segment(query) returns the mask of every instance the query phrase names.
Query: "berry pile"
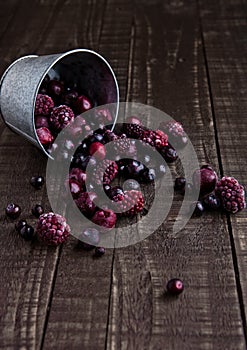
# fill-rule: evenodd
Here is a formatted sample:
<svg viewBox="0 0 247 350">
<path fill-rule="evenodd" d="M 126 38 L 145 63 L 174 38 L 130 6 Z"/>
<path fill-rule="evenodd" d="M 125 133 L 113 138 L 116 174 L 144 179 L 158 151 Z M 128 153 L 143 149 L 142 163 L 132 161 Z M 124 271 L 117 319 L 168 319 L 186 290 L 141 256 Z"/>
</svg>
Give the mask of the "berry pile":
<svg viewBox="0 0 247 350">
<path fill-rule="evenodd" d="M 91 130 L 91 126 L 87 124 L 84 118 L 77 118 L 78 115 L 93 108 L 93 102 L 86 96 L 83 91 L 75 87 L 71 88 L 71 83 L 66 85 L 64 81 L 54 79 L 50 79 L 49 75 L 47 74 L 42 83 L 36 98 L 34 113 L 35 124 L 36 132 L 40 142 L 47 151 L 51 151 L 55 149 L 52 147 L 56 137 L 61 130 L 73 122 L 75 118 L 78 119 L 71 129 L 73 136 L 77 135 L 86 136 Z M 112 122 L 112 117 L 110 111 L 103 109 L 102 110 L 98 110 L 95 116 L 95 120 L 102 122 L 104 124 Z"/>
</svg>

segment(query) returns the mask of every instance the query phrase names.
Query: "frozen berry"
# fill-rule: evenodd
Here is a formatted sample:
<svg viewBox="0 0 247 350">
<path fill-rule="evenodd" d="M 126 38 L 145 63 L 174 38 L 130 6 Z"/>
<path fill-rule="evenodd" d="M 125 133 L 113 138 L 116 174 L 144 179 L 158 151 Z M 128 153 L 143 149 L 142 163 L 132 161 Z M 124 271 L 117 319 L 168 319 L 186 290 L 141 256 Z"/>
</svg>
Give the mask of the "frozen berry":
<svg viewBox="0 0 247 350">
<path fill-rule="evenodd" d="M 151 168 L 146 168 L 143 172 L 140 177 L 140 181 L 141 181 L 145 183 L 149 183 L 154 181 L 156 177 L 156 173 L 155 169 Z"/>
<path fill-rule="evenodd" d="M 38 137 L 41 144 L 45 146 L 49 145 L 53 142 L 54 138 L 50 131 L 47 127 L 42 127 L 37 129 L 36 128 L 36 132 Z"/>
<path fill-rule="evenodd" d="M 147 129 L 142 133 L 141 140 L 145 142 L 151 146 L 157 148 L 157 149 L 161 149 L 167 146 L 168 146 L 168 138 L 166 134 L 162 131 L 160 130 L 152 131 L 154 130 Z"/>
<path fill-rule="evenodd" d="M 89 217 L 91 217 L 94 213 L 96 209 L 96 206 L 94 202 L 97 198 L 97 195 L 93 192 L 84 192 L 80 194 L 79 198 L 76 199 L 75 202 L 80 211 L 85 215 Z"/>
<path fill-rule="evenodd" d="M 118 173 L 118 166 L 116 162 L 106 159 L 104 159 L 96 164 L 96 168 L 93 164 L 93 175 L 92 179 L 95 184 L 98 185 L 109 184 L 114 180 Z"/>
<path fill-rule="evenodd" d="M 39 218 L 38 217 L 44 213 L 44 209 L 43 208 L 40 204 L 36 204 L 32 209 L 32 213 L 35 217 Z"/>
<path fill-rule="evenodd" d="M 244 187 L 241 185 L 239 183 L 235 178 L 231 177 L 224 177 L 219 181 L 217 182 L 215 190 L 216 195 L 219 197 L 222 205 L 225 210 L 232 213 L 236 213 L 240 211 L 246 207 L 246 203 Z"/>
<path fill-rule="evenodd" d="M 97 159 L 102 160 L 104 159 L 106 155 L 106 151 L 105 147 L 102 143 L 98 142 L 95 142 L 91 144 L 89 150 L 90 155 L 92 155 Z"/>
<path fill-rule="evenodd" d="M 20 230 L 19 233 L 22 238 L 28 241 L 33 239 L 34 234 L 34 228 L 32 226 L 28 225 L 24 225 Z"/>
<path fill-rule="evenodd" d="M 117 186 L 113 186 L 115 187 L 111 187 L 107 192 L 107 194 L 111 200 L 112 199 L 115 202 L 121 201 L 124 197 L 124 192 L 122 188 L 123 187 Z"/>
<path fill-rule="evenodd" d="M 57 80 L 50 80 L 50 82 L 48 84 L 48 92 L 53 98 L 57 98 L 62 95 L 62 94 L 64 90 L 64 84 L 61 82 Z"/>
<path fill-rule="evenodd" d="M 131 123 L 124 123 L 123 126 L 123 131 L 126 133 L 127 137 L 131 138 L 140 139 L 142 138 L 144 132 L 144 128 L 139 124 Z"/>
<path fill-rule="evenodd" d="M 92 220 L 94 223 L 100 226 L 104 229 L 110 229 L 114 228 L 117 220 L 116 214 L 111 210 L 109 209 L 101 209 L 97 211 L 96 212 L 93 217 Z"/>
<path fill-rule="evenodd" d="M 167 288 L 167 292 L 172 295 L 178 295 L 183 292 L 184 288 L 184 284 L 183 283 L 180 279 L 176 278 L 172 278 L 174 279 L 169 280 L 166 287 Z"/>
<path fill-rule="evenodd" d="M 73 122 L 74 118 L 74 114 L 71 108 L 65 105 L 61 105 L 59 106 L 54 108 L 50 116 L 50 122 L 56 131 L 60 131 L 70 123 Z"/>
<path fill-rule="evenodd" d="M 179 192 L 184 193 L 185 190 L 186 180 L 184 177 L 179 177 L 175 179 L 174 189 Z"/>
<path fill-rule="evenodd" d="M 140 186 L 138 182 L 136 180 L 132 179 L 129 179 L 125 181 L 123 185 L 124 192 L 125 191 L 135 190 L 139 191 L 140 190 Z"/>
<path fill-rule="evenodd" d="M 194 214 L 196 216 L 200 216 L 202 215 L 204 211 L 204 207 L 201 201 L 198 201 L 193 204 L 192 205 L 194 209 L 193 215 Z"/>
<path fill-rule="evenodd" d="M 113 120 L 110 110 L 106 108 L 102 108 L 98 109 L 98 107 L 95 112 L 95 119 L 98 123 L 107 125 L 108 124 Z"/>
<path fill-rule="evenodd" d="M 174 147 L 179 147 L 179 148 L 183 147 L 187 144 L 188 140 L 183 128 L 182 125 L 174 120 L 169 120 L 171 121 L 163 122 L 160 124 L 160 128 L 166 132 L 168 134 L 169 140 Z"/>
<path fill-rule="evenodd" d="M 74 90 L 70 90 L 66 92 L 65 92 L 63 96 L 63 103 L 68 106 L 72 108 L 74 107 L 78 97 L 78 92 Z"/>
<path fill-rule="evenodd" d="M 31 185 L 36 189 L 41 189 L 45 182 L 44 177 L 42 176 L 33 176 L 30 181 Z"/>
<path fill-rule="evenodd" d="M 58 245 L 66 241 L 67 241 L 68 238 L 70 234 L 70 228 L 68 224 L 66 223 L 66 219 L 62 216 L 61 215 L 50 212 L 41 215 L 38 220 L 37 226 L 36 228 L 37 234 L 41 241 L 49 245 Z"/>
<path fill-rule="evenodd" d="M 121 201 L 116 202 L 116 206 L 118 209 L 119 214 L 123 216 L 133 216 L 142 211 L 142 210 L 144 206 L 144 199 L 141 192 L 139 191 L 133 190 L 129 190 L 131 191 L 126 191 L 124 197 Z"/>
<path fill-rule="evenodd" d="M 18 233 L 23 227 L 27 225 L 27 221 L 25 220 L 21 220 L 19 221 L 15 224 L 15 228 Z"/>
<path fill-rule="evenodd" d="M 93 254 L 97 257 L 100 257 L 104 255 L 105 253 L 105 248 L 103 247 L 96 247 L 95 250 L 95 254 Z"/>
<path fill-rule="evenodd" d="M 87 228 L 83 230 L 83 231 L 79 236 L 79 238 L 81 241 L 94 247 L 99 244 L 100 239 L 100 235 L 98 230 L 94 228 Z"/>
<path fill-rule="evenodd" d="M 200 190 L 200 195 L 204 196 L 205 195 L 210 193 L 215 190 L 216 183 L 218 178 L 216 173 L 213 169 L 204 167 L 203 168 L 196 170 L 193 175 L 193 183 L 194 187 L 198 190 Z"/>
<path fill-rule="evenodd" d="M 36 129 L 43 128 L 41 127 L 49 128 L 49 121 L 47 116 L 37 115 L 39 116 L 35 116 L 35 125 Z"/>
<path fill-rule="evenodd" d="M 212 193 L 203 198 L 203 203 L 206 208 L 211 210 L 215 210 L 219 209 L 221 204 L 220 203 L 219 197 L 218 199 L 215 195 L 216 194 L 212 194 Z"/>
<path fill-rule="evenodd" d="M 142 163 L 136 160 L 130 159 L 126 160 L 120 161 L 120 164 L 123 164 L 123 167 L 120 167 L 121 171 L 124 176 L 128 178 L 139 179 L 140 175 L 141 177 L 143 173 L 146 168 Z"/>
<path fill-rule="evenodd" d="M 161 154 L 167 163 L 171 163 L 176 161 L 178 157 L 178 155 L 175 149 L 169 144 L 167 144 L 169 145 L 162 148 L 159 150 Z"/>
<path fill-rule="evenodd" d="M 79 114 L 80 114 L 91 109 L 92 108 L 92 104 L 88 98 L 86 96 L 82 95 L 78 97 L 75 104 L 76 108 L 76 112 Z"/>
<path fill-rule="evenodd" d="M 10 205 L 9 203 L 5 209 L 5 212 L 8 217 L 12 219 L 15 219 L 19 217 L 21 213 L 21 209 L 19 205 L 12 203 L 10 203 Z"/>
<path fill-rule="evenodd" d="M 126 123 L 133 124 L 142 125 L 142 123 L 138 117 L 135 116 L 131 116 L 126 119 Z"/>
<path fill-rule="evenodd" d="M 36 99 L 35 108 L 35 115 L 39 115 L 48 116 L 53 108 L 54 107 L 54 103 L 51 97 L 47 95 L 38 94 Z"/>
</svg>

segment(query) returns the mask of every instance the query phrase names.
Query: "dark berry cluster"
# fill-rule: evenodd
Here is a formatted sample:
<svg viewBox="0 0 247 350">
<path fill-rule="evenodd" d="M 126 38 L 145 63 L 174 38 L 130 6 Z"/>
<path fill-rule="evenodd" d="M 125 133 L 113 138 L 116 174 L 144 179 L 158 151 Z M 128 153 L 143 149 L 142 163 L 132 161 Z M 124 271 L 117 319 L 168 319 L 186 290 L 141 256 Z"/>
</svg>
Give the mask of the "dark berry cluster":
<svg viewBox="0 0 247 350">
<path fill-rule="evenodd" d="M 52 146 L 56 137 L 61 130 L 68 125 L 73 122 L 76 117 L 80 114 L 91 109 L 93 106 L 93 102 L 79 89 L 75 87 L 72 88 L 62 80 L 50 79 L 48 72 L 42 83 L 36 98 L 34 113 L 36 132 L 40 142 L 47 151 L 53 150 Z M 78 118 L 78 121 L 71 130 L 75 135 L 79 134 L 84 136 L 91 130 L 91 126 L 87 124 L 84 118 Z M 96 118 L 100 118 L 108 123 L 112 121 L 111 113 L 105 109 L 98 112 Z"/>
<path fill-rule="evenodd" d="M 197 190 L 199 193 L 199 200 L 195 203 L 193 203 L 194 211 L 195 215 L 199 216 L 203 213 L 205 209 L 210 210 L 214 210 L 223 209 L 230 213 L 236 213 L 246 207 L 245 193 L 244 188 L 234 177 L 224 177 L 219 180 L 217 174 L 210 165 L 204 165 L 193 173 L 192 183 L 187 183 L 185 177 L 180 177 L 176 178 L 174 186 L 175 191 L 183 194 L 187 191 Z"/>
</svg>

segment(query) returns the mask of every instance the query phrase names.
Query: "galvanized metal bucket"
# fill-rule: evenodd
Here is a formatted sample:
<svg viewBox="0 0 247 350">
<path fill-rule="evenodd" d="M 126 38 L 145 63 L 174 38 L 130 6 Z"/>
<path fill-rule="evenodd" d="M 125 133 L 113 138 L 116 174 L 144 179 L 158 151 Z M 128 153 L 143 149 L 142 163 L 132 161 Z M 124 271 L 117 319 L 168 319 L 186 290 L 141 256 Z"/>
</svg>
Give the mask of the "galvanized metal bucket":
<svg viewBox="0 0 247 350">
<path fill-rule="evenodd" d="M 93 51 L 85 49 L 76 49 L 64 53 L 40 56 L 32 55 L 21 57 L 11 64 L 4 73 L 0 81 L 0 110 L 4 120 L 7 125 L 43 150 L 46 155 L 50 157 L 49 153 L 45 149 L 40 142 L 35 129 L 34 114 L 36 97 L 43 79 L 49 71 L 59 75 L 63 80 L 68 81 L 76 80 L 78 84 L 83 86 L 83 89 L 89 92 L 97 102 L 97 106 L 112 103 L 116 103 L 116 109 L 113 116 L 115 125 L 118 113 L 119 93 L 118 84 L 114 73 L 108 62 L 99 54 Z"/>
</svg>

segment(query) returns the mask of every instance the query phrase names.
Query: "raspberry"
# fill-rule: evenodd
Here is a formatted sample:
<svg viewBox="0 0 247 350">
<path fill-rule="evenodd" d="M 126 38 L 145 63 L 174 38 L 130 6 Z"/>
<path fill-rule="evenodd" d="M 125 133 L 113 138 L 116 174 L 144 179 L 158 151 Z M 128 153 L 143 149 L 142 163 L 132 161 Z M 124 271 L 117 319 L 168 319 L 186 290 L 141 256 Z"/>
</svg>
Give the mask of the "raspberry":
<svg viewBox="0 0 247 350">
<path fill-rule="evenodd" d="M 116 215 L 112 210 L 108 209 L 99 209 L 94 215 L 92 219 L 93 222 L 103 228 L 110 229 L 114 228 L 117 220 L 117 216 Z"/>
<path fill-rule="evenodd" d="M 53 142 L 54 138 L 51 133 L 49 129 L 45 127 L 41 127 L 41 128 L 36 129 L 36 132 L 40 142 L 43 145 L 49 145 Z"/>
<path fill-rule="evenodd" d="M 97 185 L 110 184 L 117 175 L 118 173 L 118 166 L 116 162 L 107 159 L 103 159 L 105 160 L 99 162 L 95 167 L 93 175 L 94 181 Z M 103 182 L 102 184 L 102 180 L 103 178 Z"/>
<path fill-rule="evenodd" d="M 149 130 L 145 130 L 142 135 L 141 140 L 149 144 L 149 145 L 158 149 L 160 149 L 167 146 L 168 144 L 168 138 L 166 134 L 163 131 L 159 130 L 154 131 L 147 129 Z"/>
<path fill-rule="evenodd" d="M 186 145 L 188 141 L 183 128 L 182 125 L 174 120 L 170 120 L 170 121 L 163 122 L 160 124 L 160 128 L 166 132 L 168 134 L 169 140 L 172 144 L 173 146 L 177 147 L 181 147 Z"/>
<path fill-rule="evenodd" d="M 39 237 L 41 241 L 49 245 L 53 245 L 56 246 L 66 241 L 67 241 L 68 238 L 70 234 L 70 228 L 66 221 L 64 217 L 58 214 L 52 213 L 54 212 L 50 212 L 41 215 L 38 220 L 36 229 L 38 237 Z"/>
<path fill-rule="evenodd" d="M 50 117 L 50 121 L 52 125 L 56 130 L 56 131 L 60 131 L 65 127 L 71 122 L 73 122 L 74 118 L 74 114 L 71 108 L 65 105 L 61 105 L 59 106 L 54 108 L 52 112 Z"/>
<path fill-rule="evenodd" d="M 144 207 L 144 199 L 141 192 L 139 191 L 133 190 L 129 190 L 131 191 L 125 191 L 123 199 L 120 201 L 116 202 L 116 205 L 118 209 L 118 213 L 119 211 L 121 216 L 133 216 L 140 212 L 141 212 Z"/>
<path fill-rule="evenodd" d="M 39 116 L 35 116 L 35 125 L 36 129 L 43 127 L 49 128 L 49 121 L 47 116 L 37 115 Z"/>
<path fill-rule="evenodd" d="M 36 99 L 35 108 L 35 115 L 41 115 L 45 116 L 49 115 L 51 111 L 54 107 L 54 103 L 51 97 L 47 95 L 39 94 L 38 94 Z"/>
<path fill-rule="evenodd" d="M 93 215 L 95 211 L 96 207 L 95 203 L 94 205 L 94 201 L 97 197 L 97 195 L 93 192 L 83 192 L 79 197 L 79 198 L 75 200 L 76 205 L 77 205 L 80 210 L 84 215 L 89 217 Z"/>
<path fill-rule="evenodd" d="M 232 213 L 236 213 L 240 211 L 246 207 L 245 194 L 244 187 L 241 185 L 239 183 L 235 178 L 231 177 L 224 177 L 219 181 L 217 182 L 215 190 L 216 196 L 217 194 L 221 201 L 222 206 L 225 210 Z"/>
</svg>

